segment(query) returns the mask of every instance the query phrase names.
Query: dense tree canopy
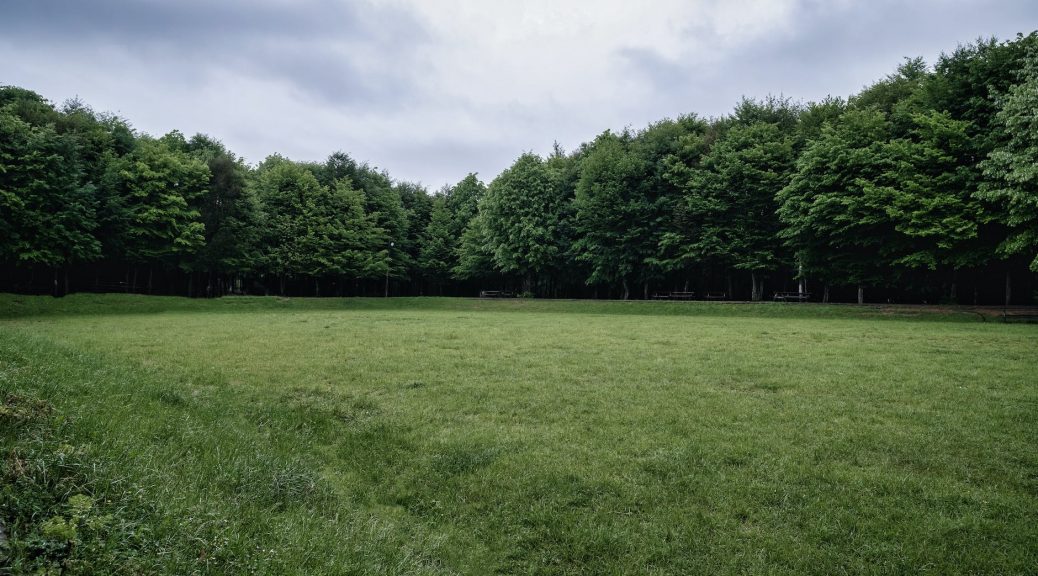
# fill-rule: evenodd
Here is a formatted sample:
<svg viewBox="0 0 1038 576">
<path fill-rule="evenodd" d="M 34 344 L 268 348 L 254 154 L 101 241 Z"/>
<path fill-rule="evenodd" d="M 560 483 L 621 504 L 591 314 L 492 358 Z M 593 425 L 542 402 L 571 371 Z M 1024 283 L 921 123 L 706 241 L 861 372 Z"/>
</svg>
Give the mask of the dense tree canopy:
<svg viewBox="0 0 1038 576">
<path fill-rule="evenodd" d="M 624 300 L 629 296 L 629 282 L 640 269 L 648 254 L 644 249 L 651 238 L 649 214 L 651 207 L 638 184 L 642 177 L 637 159 L 629 151 L 630 134 L 619 136 L 606 132 L 597 138 L 583 161 L 575 199 L 578 239 L 575 246 L 578 259 L 588 264 L 590 268 L 589 282 L 595 284 L 622 284 Z"/>
<path fill-rule="evenodd" d="M 1038 272 L 1038 47 L 1032 51 L 1019 75 L 1020 83 L 1010 87 L 1002 99 L 1001 109 L 996 114 L 995 121 L 1004 136 L 1004 143 L 994 149 L 982 165 L 987 179 L 980 195 L 996 204 L 1005 224 L 1011 229 L 1000 249 L 1004 255 L 1021 254 L 1030 261 L 1030 269 Z"/>
<path fill-rule="evenodd" d="M 1038 32 L 1007 41 L 980 40 L 940 56 L 932 67 L 919 58 L 904 60 L 892 73 L 851 96 L 804 103 L 774 96 L 739 101 L 730 115 L 704 119 L 693 114 L 655 122 L 640 130 L 606 131 L 567 154 L 557 143 L 546 158 L 528 151 L 486 184 L 474 173 L 432 194 L 420 184 L 401 181 L 340 151 L 319 162 L 297 162 L 275 155 L 251 166 L 213 137 L 172 132 L 158 138 L 139 133 L 124 119 L 96 112 L 77 99 L 56 107 L 29 89 L 0 86 L 0 289 L 61 294 L 70 290 L 121 290 L 201 296 L 234 293 L 275 293 L 309 295 L 467 294 L 494 289 L 545 296 L 645 298 L 676 291 L 736 299 L 764 299 L 773 292 L 806 290 L 817 300 L 990 302 L 1013 301 L 1033 300 L 1038 283 Z"/>
<path fill-rule="evenodd" d="M 886 215 L 887 203 L 875 185 L 887 167 L 881 151 L 889 135 L 889 126 L 883 112 L 852 110 L 843 115 L 836 123 L 825 127 L 817 140 L 813 140 L 798 160 L 796 170 L 789 184 L 779 192 L 779 216 L 784 226 L 781 235 L 796 255 L 805 273 L 829 283 L 844 283 L 861 287 L 867 284 L 880 284 L 887 280 L 893 223 Z"/>
<path fill-rule="evenodd" d="M 785 248 L 776 239 L 781 227 L 777 214 L 776 194 L 788 182 L 794 159 L 791 135 L 776 124 L 763 121 L 735 125 L 700 158 L 699 165 L 689 171 L 682 183 L 683 225 L 667 240 L 679 248 L 685 261 L 708 262 L 724 267 L 751 271 L 751 299 L 762 299 L 761 276 L 788 263 Z"/>
<path fill-rule="evenodd" d="M 481 216 L 484 221 L 485 238 L 494 263 L 499 271 L 522 278 L 524 291 L 530 292 L 534 276 L 547 272 L 557 265 L 563 254 L 559 241 L 560 216 L 563 205 L 550 171 L 542 158 L 529 153 L 523 155 L 492 182 L 480 203 Z"/>
</svg>

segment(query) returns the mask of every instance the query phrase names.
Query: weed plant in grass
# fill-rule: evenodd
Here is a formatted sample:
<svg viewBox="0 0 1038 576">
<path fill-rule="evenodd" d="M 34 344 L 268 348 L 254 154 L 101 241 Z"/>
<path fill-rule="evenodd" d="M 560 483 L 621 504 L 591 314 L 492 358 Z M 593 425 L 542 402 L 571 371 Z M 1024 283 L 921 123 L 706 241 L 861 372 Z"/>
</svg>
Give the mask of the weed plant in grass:
<svg viewBox="0 0 1038 576">
<path fill-rule="evenodd" d="M 9 573 L 59 567 L 74 572 L 215 573 L 526 574 L 648 573 L 653 574 L 1027 574 L 1038 564 L 1038 326 L 985 323 L 968 313 L 814 305 L 488 301 L 444 299 L 320 300 L 233 298 L 209 301 L 121 296 L 79 296 L 61 299 L 0 296 L 0 439 L 3 443 L 5 568 Z"/>
</svg>

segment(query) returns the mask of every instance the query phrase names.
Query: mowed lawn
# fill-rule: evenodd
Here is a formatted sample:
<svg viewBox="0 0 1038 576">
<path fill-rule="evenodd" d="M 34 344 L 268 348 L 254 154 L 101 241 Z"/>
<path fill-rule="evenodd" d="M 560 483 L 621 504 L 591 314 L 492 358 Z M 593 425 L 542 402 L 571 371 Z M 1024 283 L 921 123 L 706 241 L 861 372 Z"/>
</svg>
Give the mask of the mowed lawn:
<svg viewBox="0 0 1038 576">
<path fill-rule="evenodd" d="M 40 563 L 37 541 L 54 544 L 48 553 L 90 571 L 309 574 L 1038 574 L 1038 326 L 982 322 L 978 315 L 845 306 L 765 304 L 484 301 L 457 299 L 324 299 L 229 298 L 211 301 L 123 296 L 75 296 L 57 299 L 0 295 L 0 434 L 4 471 L 9 567 Z M 39 526 L 55 516 L 79 527 L 75 539 Z"/>
</svg>

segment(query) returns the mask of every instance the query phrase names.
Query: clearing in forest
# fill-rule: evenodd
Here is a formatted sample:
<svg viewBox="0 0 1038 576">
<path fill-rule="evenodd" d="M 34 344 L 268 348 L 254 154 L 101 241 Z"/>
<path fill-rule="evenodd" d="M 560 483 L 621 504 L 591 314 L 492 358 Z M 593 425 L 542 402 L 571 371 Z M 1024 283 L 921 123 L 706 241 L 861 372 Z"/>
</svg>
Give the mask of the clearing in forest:
<svg viewBox="0 0 1038 576">
<path fill-rule="evenodd" d="M 503 301 L 448 299 L 323 299 L 228 298 L 211 301 L 125 296 L 74 296 L 58 299 L 0 295 L 0 446 L 4 460 L 0 515 L 12 571 L 62 565 L 87 573 L 118 567 L 131 572 L 489 574 L 1027 573 L 1038 564 L 1038 326 L 996 323 L 971 313 L 824 305 Z"/>
</svg>

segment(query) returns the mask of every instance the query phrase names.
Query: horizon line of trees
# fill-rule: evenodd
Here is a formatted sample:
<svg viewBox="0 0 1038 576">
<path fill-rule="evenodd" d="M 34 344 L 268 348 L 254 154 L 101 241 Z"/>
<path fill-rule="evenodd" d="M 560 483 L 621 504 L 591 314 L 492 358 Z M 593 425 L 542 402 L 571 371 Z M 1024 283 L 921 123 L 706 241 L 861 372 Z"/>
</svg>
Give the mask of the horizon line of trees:
<svg viewBox="0 0 1038 576">
<path fill-rule="evenodd" d="M 56 107 L 32 90 L 0 86 L 0 290 L 61 295 L 73 291 L 114 291 L 211 296 L 238 293 L 324 296 L 428 294 L 475 295 L 482 289 L 504 289 L 545 297 L 644 298 L 666 291 L 722 292 L 730 299 L 766 299 L 771 291 L 806 290 L 817 300 L 975 303 L 1028 302 L 1038 298 L 1038 31 L 1007 41 L 979 40 L 940 56 L 933 67 L 916 57 L 848 99 L 834 97 L 804 104 L 785 98 L 743 99 L 728 116 L 707 119 L 694 114 L 659 121 L 639 130 L 606 131 L 568 154 L 557 144 L 547 158 L 526 152 L 487 185 L 474 173 L 434 193 L 335 151 L 323 162 L 297 162 L 274 154 L 253 167 L 207 134 L 186 137 L 176 130 L 159 138 L 136 132 L 125 119 L 94 111 L 77 98 Z"/>
</svg>

